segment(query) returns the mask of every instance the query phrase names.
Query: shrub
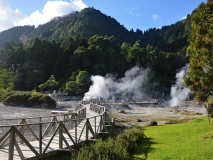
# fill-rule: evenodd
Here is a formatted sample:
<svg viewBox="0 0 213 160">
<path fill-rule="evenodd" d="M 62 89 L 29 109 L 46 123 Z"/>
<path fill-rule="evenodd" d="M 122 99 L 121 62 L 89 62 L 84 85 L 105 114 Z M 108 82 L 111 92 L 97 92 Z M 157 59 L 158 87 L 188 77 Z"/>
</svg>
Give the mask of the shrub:
<svg viewBox="0 0 213 160">
<path fill-rule="evenodd" d="M 31 96 L 31 93 L 29 92 L 13 92 L 13 93 L 7 96 L 4 100 L 5 103 L 17 105 L 22 105 L 26 103 Z"/>
<path fill-rule="evenodd" d="M 50 97 L 51 96 L 45 95 L 42 97 L 43 102 L 48 105 L 55 105 L 56 104 L 55 100 Z"/>
<path fill-rule="evenodd" d="M 1 95 L 1 101 L 2 101 L 7 105 L 19 105 L 28 106 L 41 105 L 43 103 L 48 106 L 55 106 L 56 102 L 52 98 L 47 95 L 38 92 L 32 91 L 34 92 L 27 92 L 13 91 L 9 91 L 11 92 L 6 92 Z"/>
<path fill-rule="evenodd" d="M 87 160 L 96 160 L 96 158 L 97 158 L 93 147 L 89 146 L 90 147 L 85 147 L 81 148 L 78 154 L 78 155 L 77 159 L 80 160 L 85 160 L 85 156 Z"/>
<path fill-rule="evenodd" d="M 156 126 L 157 125 L 157 121 L 151 121 L 150 124 L 152 126 Z"/>
<path fill-rule="evenodd" d="M 136 146 L 141 142 L 144 136 L 142 129 L 143 128 L 137 127 L 127 130 L 122 134 L 118 135 L 117 139 L 116 139 L 119 145 L 120 142 L 120 145 L 126 146 L 128 154 L 129 153 L 131 153 Z"/>
<path fill-rule="evenodd" d="M 11 91 L 5 91 L 7 92 L 3 91 L 1 94 L 0 101 L 5 101 L 5 99 L 9 96 L 15 92 Z"/>
<path fill-rule="evenodd" d="M 105 140 L 99 139 L 95 144 L 89 145 L 91 146 L 84 148 L 86 147 L 81 148 L 78 154 L 78 160 L 84 160 L 86 156 L 87 158 L 85 159 L 90 160 L 100 160 L 98 159 L 105 160 L 126 160 L 130 159 L 130 154 L 134 149 L 142 140 L 144 136 L 144 134 L 142 128 L 138 127 L 134 127 L 136 128 L 129 129 L 124 132 L 116 137 L 115 138 L 111 138 L 111 137 L 104 141 Z"/>
<path fill-rule="evenodd" d="M 31 94 L 31 96 L 28 100 L 29 105 L 39 105 L 44 101 L 42 100 L 43 94 L 36 92 L 38 93 L 34 92 Z"/>
</svg>

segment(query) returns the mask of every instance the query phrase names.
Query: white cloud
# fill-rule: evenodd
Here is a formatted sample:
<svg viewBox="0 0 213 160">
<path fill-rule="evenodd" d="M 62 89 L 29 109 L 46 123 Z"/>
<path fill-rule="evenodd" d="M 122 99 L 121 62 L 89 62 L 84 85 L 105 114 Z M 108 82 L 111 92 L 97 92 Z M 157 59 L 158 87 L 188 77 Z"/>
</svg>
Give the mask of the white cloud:
<svg viewBox="0 0 213 160">
<path fill-rule="evenodd" d="M 25 17 L 21 12 L 21 11 L 17 9 L 15 10 L 10 9 L 8 4 L 7 1 L 8 0 L 0 0 L 0 16 L 1 14 L 0 19 L 0 31 L 13 27 L 17 22 L 21 20 Z"/>
<path fill-rule="evenodd" d="M 183 20 L 187 18 L 187 16 L 184 16 L 184 18 L 183 16 L 181 20 Z"/>
<path fill-rule="evenodd" d="M 152 18 L 155 22 L 158 18 L 159 20 L 159 15 L 157 14 L 153 14 L 152 17 Z"/>
<path fill-rule="evenodd" d="M 131 8 L 127 8 L 129 14 L 132 15 L 139 17 L 143 16 L 142 15 L 142 14 L 139 13 L 140 9 L 139 7 L 133 8 L 135 7 Z"/>
<path fill-rule="evenodd" d="M 33 13 L 29 15 L 26 15 L 23 13 L 18 9 L 12 10 L 9 6 L 7 2 L 7 0 L 0 0 L 0 16 L 1 14 L 0 21 L 0 31 L 16 26 L 30 25 L 34 25 L 36 27 L 41 24 L 43 24 L 47 22 L 53 18 L 58 16 L 62 16 L 74 11 L 79 11 L 87 7 L 87 5 L 81 0 L 72 0 L 68 2 L 62 0 L 48 1 L 44 6 L 41 12 L 39 10 L 32 12 Z"/>
</svg>

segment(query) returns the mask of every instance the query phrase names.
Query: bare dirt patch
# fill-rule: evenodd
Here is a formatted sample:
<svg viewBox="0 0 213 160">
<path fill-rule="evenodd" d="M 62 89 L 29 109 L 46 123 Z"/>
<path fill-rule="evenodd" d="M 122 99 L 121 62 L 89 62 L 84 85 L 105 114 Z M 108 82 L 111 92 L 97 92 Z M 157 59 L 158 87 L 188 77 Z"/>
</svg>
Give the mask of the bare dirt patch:
<svg viewBox="0 0 213 160">
<path fill-rule="evenodd" d="M 205 107 L 195 102 L 184 102 L 186 103 L 182 106 L 172 107 L 161 107 L 157 105 L 135 105 L 121 106 L 123 105 L 115 106 L 106 106 L 108 109 L 108 113 L 114 118 L 117 125 L 126 126 L 126 127 L 130 127 L 134 125 L 146 126 L 150 124 L 153 121 L 157 121 L 157 125 L 162 125 L 166 123 L 180 123 L 185 122 L 189 120 L 203 116 L 207 114 L 206 111 Z"/>
</svg>

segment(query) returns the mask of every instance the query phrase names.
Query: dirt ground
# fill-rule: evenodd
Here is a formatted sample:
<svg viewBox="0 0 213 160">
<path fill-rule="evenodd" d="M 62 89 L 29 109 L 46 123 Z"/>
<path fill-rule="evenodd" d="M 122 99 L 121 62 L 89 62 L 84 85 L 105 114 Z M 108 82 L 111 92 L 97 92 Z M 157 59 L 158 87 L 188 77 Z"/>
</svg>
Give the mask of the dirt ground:
<svg viewBox="0 0 213 160">
<path fill-rule="evenodd" d="M 134 125 L 146 126 L 150 124 L 152 121 L 156 121 L 158 125 L 162 125 L 166 123 L 179 123 L 187 121 L 207 114 L 205 107 L 196 103 L 197 102 L 185 102 L 185 104 L 181 106 L 171 107 L 161 107 L 157 105 L 135 105 L 121 106 L 123 105 L 117 106 L 106 106 L 108 110 L 107 112 L 114 118 L 117 125 L 126 126 L 126 127 L 130 127 Z"/>
<path fill-rule="evenodd" d="M 148 125 L 152 121 L 157 121 L 158 125 L 162 125 L 166 123 L 174 123 L 182 121 L 186 121 L 201 116 L 206 115 L 206 108 L 201 105 L 199 105 L 195 102 L 186 102 L 183 106 L 173 107 L 161 107 L 157 105 L 106 105 L 107 113 L 111 115 L 115 119 L 116 124 L 129 127 L 133 125 L 139 125 L 144 126 Z M 54 109 L 46 109 L 21 107 L 4 106 L 1 102 L 0 104 L 0 126 L 3 122 L 5 123 L 4 119 L 15 118 L 34 117 L 47 116 L 51 115 L 51 111 Z M 74 110 L 78 104 L 78 102 L 62 102 L 58 103 L 58 110 Z"/>
</svg>

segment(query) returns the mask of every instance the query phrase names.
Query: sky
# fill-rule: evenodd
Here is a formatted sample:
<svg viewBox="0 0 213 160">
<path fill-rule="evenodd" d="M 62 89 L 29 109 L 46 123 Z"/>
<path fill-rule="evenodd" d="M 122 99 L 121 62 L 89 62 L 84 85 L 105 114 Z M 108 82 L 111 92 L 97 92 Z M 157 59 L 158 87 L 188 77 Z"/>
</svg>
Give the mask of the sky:
<svg viewBox="0 0 213 160">
<path fill-rule="evenodd" d="M 143 31 L 152 28 L 160 28 L 160 27 L 173 24 L 185 18 L 187 14 L 191 14 L 193 10 L 197 8 L 201 2 L 206 2 L 206 0 L 0 0 L 0 32 L 6 30 L 15 26 L 32 25 L 36 27 L 49 21 L 53 18 L 58 16 L 62 16 L 74 11 L 80 11 L 85 8 L 89 7 L 93 7 L 99 10 L 103 13 L 114 18 L 122 25 L 129 30 L 132 29 L 134 30 L 139 29 Z"/>
</svg>

